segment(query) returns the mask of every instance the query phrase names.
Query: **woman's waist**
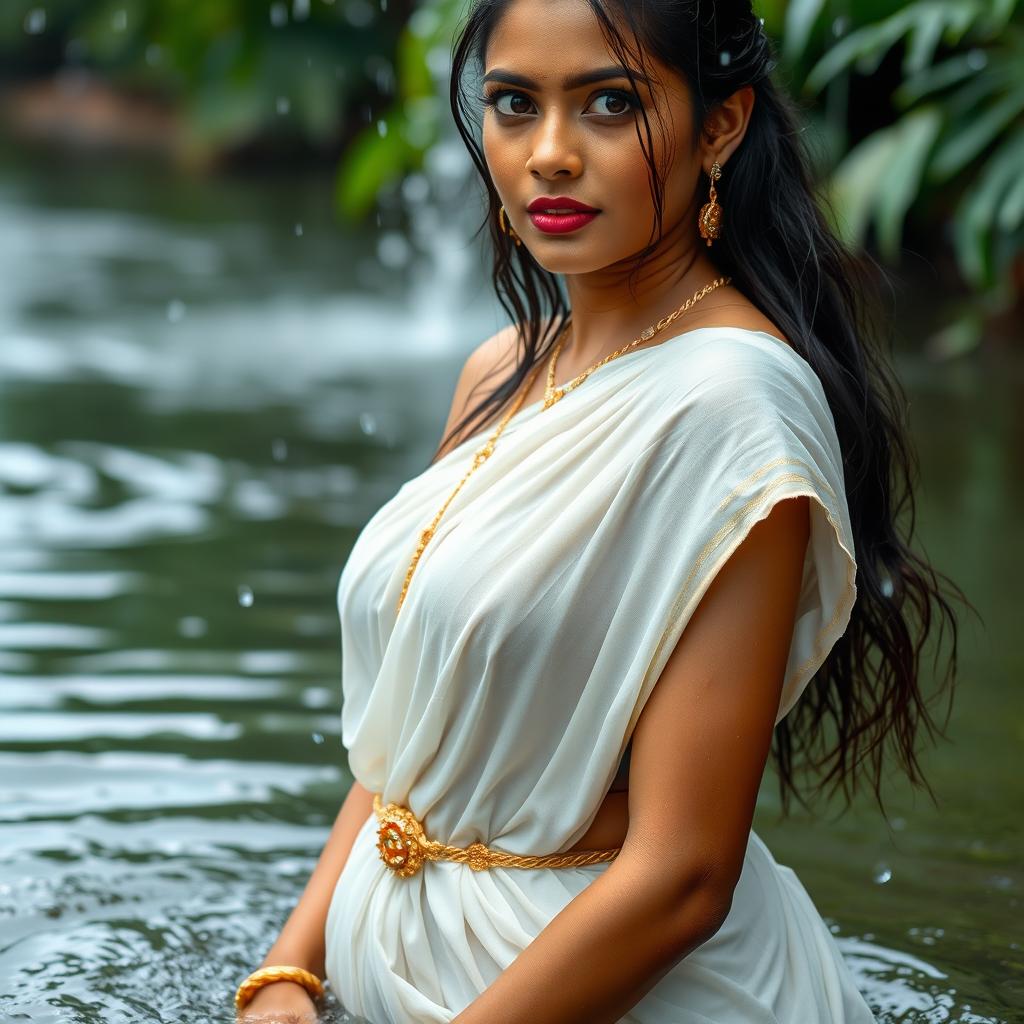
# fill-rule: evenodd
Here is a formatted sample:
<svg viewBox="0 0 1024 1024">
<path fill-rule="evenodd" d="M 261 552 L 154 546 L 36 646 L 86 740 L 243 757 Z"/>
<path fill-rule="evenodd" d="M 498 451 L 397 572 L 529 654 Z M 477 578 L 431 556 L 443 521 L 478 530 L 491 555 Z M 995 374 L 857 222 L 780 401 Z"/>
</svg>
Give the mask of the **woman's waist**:
<svg viewBox="0 0 1024 1024">
<path fill-rule="evenodd" d="M 431 834 L 430 824 L 421 819 L 405 804 L 384 801 L 380 793 L 374 793 L 373 812 L 377 822 L 376 845 L 379 858 L 396 876 L 407 877 L 417 874 L 428 861 L 446 861 L 463 863 L 478 871 L 499 867 L 530 868 L 555 867 L 577 867 L 613 860 L 620 850 L 625 834 L 628 807 L 627 792 L 614 791 L 607 794 L 585 833 L 570 848 L 556 852 L 514 852 L 501 844 L 500 837 L 490 844 L 475 841 L 460 845 L 447 842 Z"/>
</svg>

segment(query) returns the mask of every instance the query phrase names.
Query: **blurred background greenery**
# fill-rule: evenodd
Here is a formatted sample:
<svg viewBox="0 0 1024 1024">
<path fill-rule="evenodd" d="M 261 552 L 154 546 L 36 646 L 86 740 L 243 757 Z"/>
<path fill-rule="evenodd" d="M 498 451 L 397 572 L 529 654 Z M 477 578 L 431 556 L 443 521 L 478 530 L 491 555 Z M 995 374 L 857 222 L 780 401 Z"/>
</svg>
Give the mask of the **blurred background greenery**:
<svg viewBox="0 0 1024 1024">
<path fill-rule="evenodd" d="M 0 875 L 0 1018 L 42 1022 L 230 1024 L 233 987 L 257 964 L 302 890 L 351 779 L 339 735 L 338 576 L 361 526 L 433 453 L 464 356 L 503 322 L 474 231 L 484 213 L 474 172 L 450 121 L 446 95 L 451 41 L 465 6 L 447 0 L 6 0 L 0 6 Z M 962 619 L 960 681 L 947 739 L 921 754 L 938 805 L 889 778 L 885 816 L 865 797 L 838 821 L 823 807 L 779 821 L 773 773 L 766 773 L 754 825 L 780 862 L 793 866 L 827 919 L 882 1023 L 1024 1021 L 1024 968 L 1020 932 L 1024 853 L 1018 810 L 1024 803 L 1020 565 L 1024 565 L 1024 350 L 1020 342 L 1024 190 L 1024 46 L 1016 2 L 771 0 L 755 5 L 780 50 L 779 77 L 802 105 L 817 178 L 835 202 L 838 231 L 886 267 L 893 294 L 894 355 L 920 460 L 915 545 L 964 588 L 984 620 Z"/>
<path fill-rule="evenodd" d="M 108 104 L 109 122 L 95 124 L 95 141 L 162 146 L 183 166 L 207 169 L 224 162 L 326 160 L 337 164 L 336 207 L 341 219 L 367 218 L 384 189 L 397 188 L 404 175 L 419 168 L 449 121 L 447 97 L 448 46 L 464 9 L 459 0 L 392 0 L 374 5 L 368 1 L 136 0 L 7 0 L 0 11 L 0 57 L 9 120 L 27 130 L 89 136 L 86 116 L 72 130 L 61 126 L 61 95 L 71 113 L 69 93 L 94 91 L 93 108 Z M 988 318 L 1003 315 L 1020 300 L 1024 185 L 1024 15 L 1015 0 L 924 0 L 906 5 L 877 0 L 765 0 L 756 7 L 779 46 L 782 77 L 802 103 L 814 133 L 818 176 L 835 202 L 838 229 L 852 244 L 868 246 L 890 265 L 899 264 L 905 235 L 931 260 L 953 259 L 956 294 L 938 336 L 929 338 L 937 354 L 962 352 L 980 343 Z"/>
</svg>

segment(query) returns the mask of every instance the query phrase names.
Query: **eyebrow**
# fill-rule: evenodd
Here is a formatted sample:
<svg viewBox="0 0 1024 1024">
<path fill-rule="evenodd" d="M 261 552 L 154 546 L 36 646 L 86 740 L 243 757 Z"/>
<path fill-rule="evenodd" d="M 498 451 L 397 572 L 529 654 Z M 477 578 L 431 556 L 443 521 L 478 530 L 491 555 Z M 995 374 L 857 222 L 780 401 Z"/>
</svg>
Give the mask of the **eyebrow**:
<svg viewBox="0 0 1024 1024">
<path fill-rule="evenodd" d="M 629 78 L 626 69 L 620 66 L 608 66 L 568 76 L 562 80 L 563 89 L 567 91 L 587 85 L 615 78 Z M 483 77 L 482 82 L 496 81 L 538 91 L 541 87 L 538 83 L 528 77 L 498 67 L 489 72 Z M 634 78 L 641 83 L 650 84 L 645 75 L 634 72 Z"/>
</svg>

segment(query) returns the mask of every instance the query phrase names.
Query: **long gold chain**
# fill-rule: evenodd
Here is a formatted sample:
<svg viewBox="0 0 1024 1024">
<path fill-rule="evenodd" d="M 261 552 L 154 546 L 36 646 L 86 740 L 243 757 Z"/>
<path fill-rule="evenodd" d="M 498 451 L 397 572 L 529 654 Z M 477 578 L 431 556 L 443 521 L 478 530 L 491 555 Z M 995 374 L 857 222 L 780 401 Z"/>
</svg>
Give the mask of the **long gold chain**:
<svg viewBox="0 0 1024 1024">
<path fill-rule="evenodd" d="M 598 368 L 652 337 L 671 324 L 675 319 L 714 289 L 729 282 L 731 277 L 722 276 L 700 289 L 679 308 L 646 329 L 633 341 L 598 361 L 561 387 L 554 387 L 555 370 L 558 357 L 568 335 L 569 324 L 563 331 L 549 359 L 543 409 L 547 409 L 581 384 Z M 530 374 L 525 387 L 485 444 L 476 451 L 470 467 L 427 527 L 423 530 L 407 571 L 396 609 L 396 615 L 400 611 L 413 574 L 424 549 L 434 535 L 439 521 L 470 475 L 489 458 L 506 425 L 519 409 L 541 368 L 539 364 Z"/>
</svg>

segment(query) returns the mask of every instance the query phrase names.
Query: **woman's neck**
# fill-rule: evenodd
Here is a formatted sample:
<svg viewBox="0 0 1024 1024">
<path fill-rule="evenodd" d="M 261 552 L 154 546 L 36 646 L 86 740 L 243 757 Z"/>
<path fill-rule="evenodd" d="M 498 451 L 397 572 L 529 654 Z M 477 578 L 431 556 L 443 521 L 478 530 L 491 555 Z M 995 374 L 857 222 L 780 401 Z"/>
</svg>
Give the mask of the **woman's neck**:
<svg viewBox="0 0 1024 1024">
<path fill-rule="evenodd" d="M 559 376 L 580 372 L 631 342 L 644 331 L 675 311 L 701 289 L 721 275 L 708 258 L 699 253 L 691 253 L 687 259 L 654 259 L 637 274 L 632 293 L 627 282 L 628 270 L 622 270 L 621 277 L 614 268 L 566 278 L 571 314 L 571 326 L 558 360 Z M 687 329 L 687 322 L 698 310 L 701 314 L 728 296 L 721 285 L 679 316 L 665 331 L 665 337 Z M 655 345 L 662 340 L 660 333 L 636 346 Z"/>
</svg>

